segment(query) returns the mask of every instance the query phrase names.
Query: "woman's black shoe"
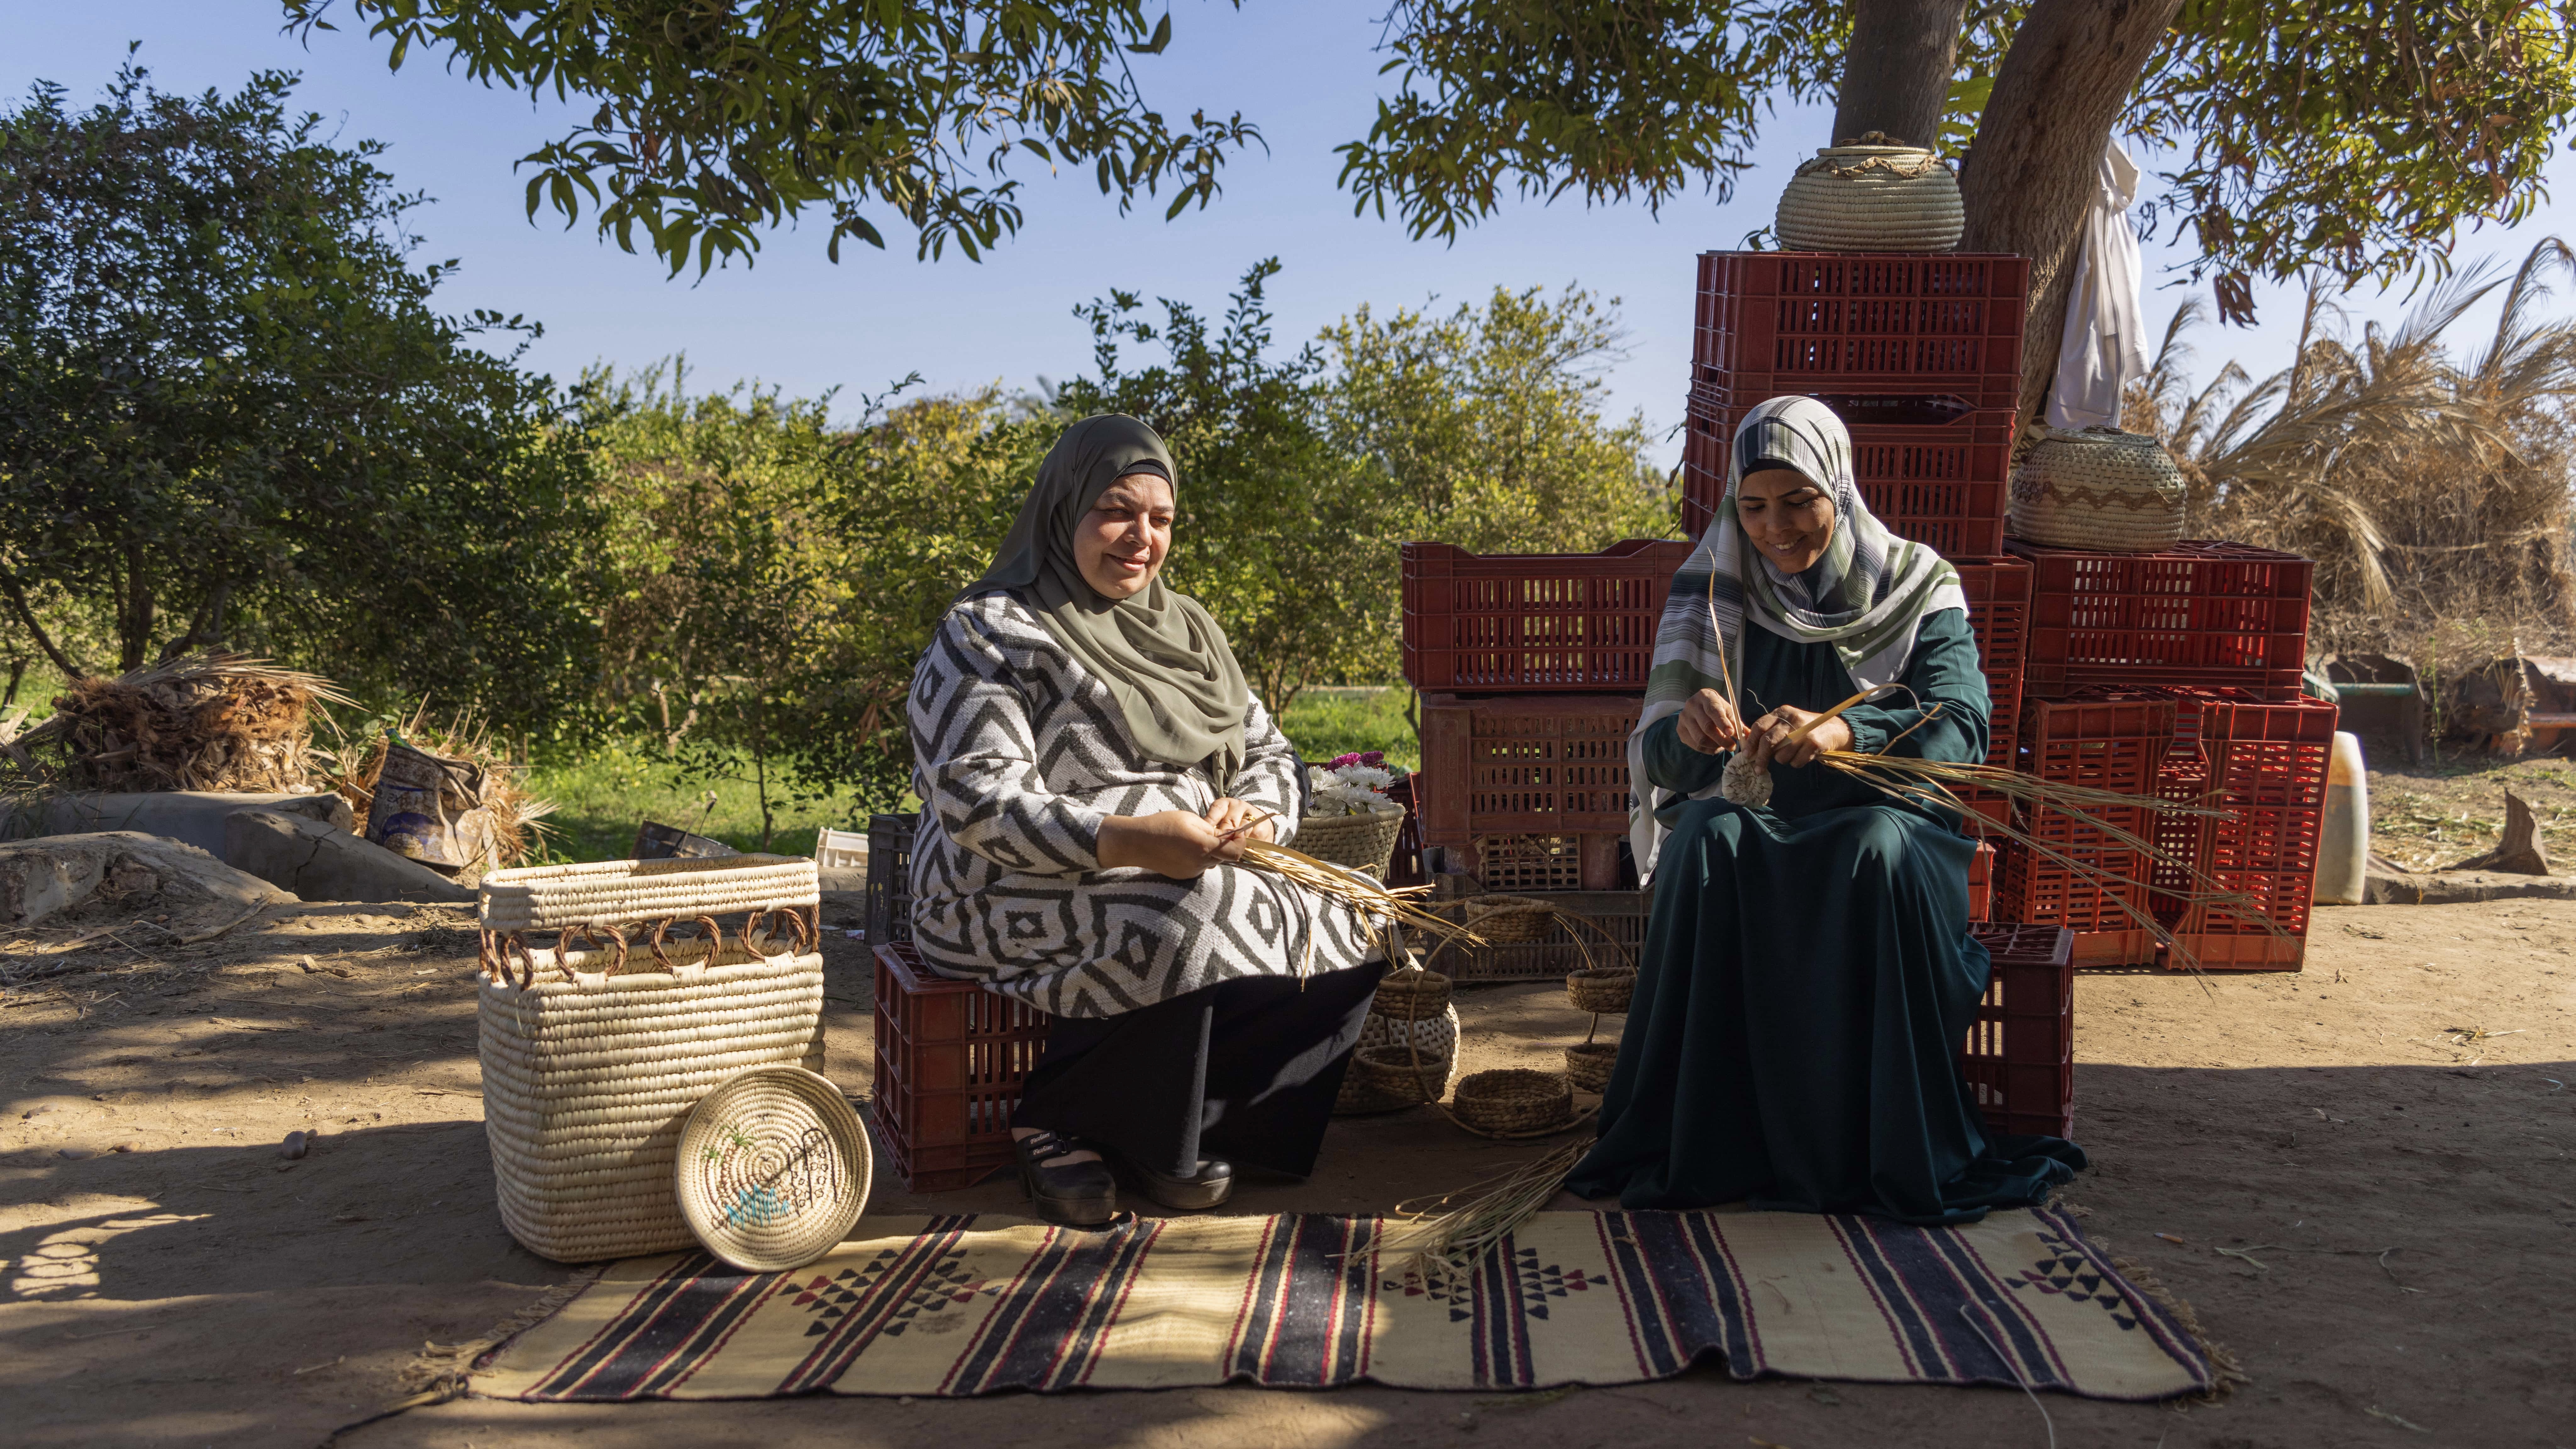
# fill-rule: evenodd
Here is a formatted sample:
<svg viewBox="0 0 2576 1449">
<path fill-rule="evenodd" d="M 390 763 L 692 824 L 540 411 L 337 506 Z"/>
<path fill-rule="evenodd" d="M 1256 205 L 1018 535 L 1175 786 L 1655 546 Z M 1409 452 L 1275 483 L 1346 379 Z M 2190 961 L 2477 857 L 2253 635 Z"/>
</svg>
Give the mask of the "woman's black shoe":
<svg viewBox="0 0 2576 1449">
<path fill-rule="evenodd" d="M 1233 1181 L 1231 1164 L 1221 1159 L 1200 1159 L 1195 1173 L 1185 1177 L 1162 1173 L 1122 1158 L 1121 1163 L 1133 1176 L 1145 1195 L 1161 1206 L 1177 1211 L 1198 1211 L 1220 1206 L 1229 1199 Z"/>
<path fill-rule="evenodd" d="M 1110 1223 L 1118 1213 L 1115 1178 L 1104 1161 L 1065 1162 L 1058 1160 L 1085 1149 L 1081 1144 L 1044 1130 L 1014 1141 L 1023 1187 L 1042 1218 L 1061 1225 L 1093 1228 Z"/>
</svg>

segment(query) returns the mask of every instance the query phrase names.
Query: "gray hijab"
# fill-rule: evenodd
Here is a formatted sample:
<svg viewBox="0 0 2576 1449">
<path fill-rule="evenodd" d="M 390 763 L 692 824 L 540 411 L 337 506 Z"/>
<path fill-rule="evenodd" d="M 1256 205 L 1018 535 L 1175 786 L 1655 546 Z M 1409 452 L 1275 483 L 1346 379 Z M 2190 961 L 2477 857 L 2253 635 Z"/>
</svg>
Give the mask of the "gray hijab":
<svg viewBox="0 0 2576 1449">
<path fill-rule="evenodd" d="M 1160 437 L 1142 421 L 1122 415 L 1102 413 L 1067 427 L 1041 463 L 1036 481 L 990 568 L 961 597 L 1007 589 L 1086 668 L 1106 685 L 1138 744 L 1152 758 L 1185 767 L 1206 765 L 1220 794 L 1231 786 L 1245 759 L 1245 726 L 1250 697 L 1245 678 L 1219 626 L 1198 601 L 1166 588 L 1159 576 L 1140 593 L 1123 601 L 1106 600 L 1082 577 L 1071 547 L 1076 526 L 1114 481 L 1131 473 L 1158 473 L 1178 487 L 1177 471 Z"/>
</svg>

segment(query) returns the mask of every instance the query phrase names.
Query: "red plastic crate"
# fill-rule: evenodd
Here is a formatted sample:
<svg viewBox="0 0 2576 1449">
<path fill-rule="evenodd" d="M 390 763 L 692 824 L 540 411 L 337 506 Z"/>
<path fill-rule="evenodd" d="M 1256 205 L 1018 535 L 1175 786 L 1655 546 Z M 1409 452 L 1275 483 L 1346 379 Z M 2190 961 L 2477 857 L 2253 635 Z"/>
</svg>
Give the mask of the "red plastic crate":
<svg viewBox="0 0 2576 1449">
<path fill-rule="evenodd" d="M 875 947 L 875 1110 L 895 1169 L 913 1192 L 946 1191 L 973 1185 L 1014 1160 L 1009 1123 L 1024 1081 L 1042 1054 L 1050 1020 L 1046 1013 L 968 981 L 939 977 L 924 965 L 908 940 Z"/>
<path fill-rule="evenodd" d="M 1480 555 L 1440 542 L 1402 545 L 1402 658 L 1406 680 L 1425 691 L 1493 692 L 1643 690 L 1652 662 L 1655 637 L 1673 574 L 1688 557 L 1693 545 L 1682 541 L 1630 539 L 1597 554 Z"/>
<path fill-rule="evenodd" d="M 2195 864 L 2223 888 L 2251 896 L 2282 936 L 2230 910 L 2191 906 L 2174 926 L 2177 966 L 2186 952 L 2203 969 L 2297 970 L 2302 966 L 2322 827 L 2326 781 L 2338 711 L 2334 705 L 2306 699 L 2278 703 L 2212 698 L 2203 704 L 2200 737 L 2208 798 L 2234 812 L 2230 819 L 2196 819 Z"/>
<path fill-rule="evenodd" d="M 2027 812 L 2024 832 L 2077 862 L 2125 879 L 2105 881 L 2022 847 L 2005 852 L 1995 912 L 2015 921 L 2064 926 L 2077 933 L 2077 964 L 2120 964 L 2154 959 L 2156 935 L 2123 905 L 2153 919 L 2150 862 L 2141 852 L 2104 834 L 2091 820 L 2143 837 L 2154 828 L 2145 806 L 2133 809 L 2107 809 L 2090 818 L 2044 807 Z M 2171 699 L 2116 695 L 2063 701 L 2028 699 L 2024 702 L 2017 763 L 2022 773 L 2122 794 L 2146 796 L 2156 789 L 2163 757 L 2173 733 L 2175 707 Z"/>
<path fill-rule="evenodd" d="M 1620 889 L 1619 847 L 1626 838 L 1624 825 L 1619 832 L 1494 834 L 1476 836 L 1463 844 L 1446 846 L 1459 864 L 1491 893 L 1536 894 L 1572 891 L 1610 891 Z"/>
<path fill-rule="evenodd" d="M 2026 633 L 2031 572 L 2020 560 L 2008 558 L 1952 559 L 1968 601 L 1968 614 L 1990 693 L 1988 764 L 2000 769 L 2016 768 L 2016 747 L 2022 696 L 2021 667 Z M 1958 793 L 1974 811 L 2000 821 L 2008 818 L 2009 804 L 1999 792 L 1969 789 Z"/>
<path fill-rule="evenodd" d="M 1992 843 L 1980 841 L 1976 846 L 1968 871 L 1969 917 L 1971 922 L 1983 923 L 1991 920 L 1995 848 Z"/>
<path fill-rule="evenodd" d="M 1452 695 L 1428 695 L 1421 710 L 1422 761 L 1428 780 L 1420 792 L 1423 841 L 1444 846 L 1467 846 L 1478 836 L 1624 834 L 1629 827 L 1630 777 L 1626 751 L 1642 707 L 1639 695 L 1552 695 L 1463 698 Z"/>
<path fill-rule="evenodd" d="M 1735 253 L 1702 254 L 1694 354 L 1695 381 L 1712 381 L 1712 374 L 1757 378 L 1786 392 L 1918 383 L 1935 379 L 2004 389 L 1995 406 L 2013 407 L 2018 383 L 2029 271 L 2027 258 L 2001 254 Z"/>
<path fill-rule="evenodd" d="M 2156 685 L 2243 689 L 2269 701 L 2297 699 L 2305 657 L 2313 563 L 2294 555 L 2227 542 L 2193 541 L 2150 553 L 2110 554 L 2037 547 L 2015 540 L 2008 550 L 2030 561 L 2035 569 L 2024 690 L 2056 698 L 2089 684 L 2125 687 Z"/>
<path fill-rule="evenodd" d="M 1961 1066 L 1991 1133 L 2069 1137 L 2072 1129 L 2072 934 L 2061 927 L 2000 923 L 1971 925 L 1971 934 L 1987 947 L 1994 963 L 1989 985 L 1961 1055 Z"/>
<path fill-rule="evenodd" d="M 2003 533 L 2013 414 L 2009 408 L 1957 411 L 1947 421 L 1915 425 L 1856 423 L 1844 417 L 1853 439 L 1855 480 L 1870 511 L 1898 536 L 1926 543 L 1946 557 L 1990 557 L 2005 553 Z M 1695 392 L 1683 452 L 1683 529 L 1694 537 L 1702 533 L 1726 485 L 1728 451 L 1736 429 L 1751 406 L 1704 406 Z"/>
</svg>

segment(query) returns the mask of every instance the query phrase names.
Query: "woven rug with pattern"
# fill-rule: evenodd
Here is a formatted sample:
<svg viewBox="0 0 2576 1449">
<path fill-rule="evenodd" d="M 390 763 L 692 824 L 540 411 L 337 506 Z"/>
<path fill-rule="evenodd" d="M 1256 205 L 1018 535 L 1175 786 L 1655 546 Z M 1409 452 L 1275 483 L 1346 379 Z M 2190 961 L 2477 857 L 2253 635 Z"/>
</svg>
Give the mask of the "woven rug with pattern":
<svg viewBox="0 0 2576 1449">
<path fill-rule="evenodd" d="M 1092 1232 L 992 1216 L 866 1219 L 832 1256 L 792 1273 L 743 1273 L 696 1253 L 625 1261 L 488 1359 L 473 1383 L 477 1394 L 533 1401 L 749 1398 L 813 1393 L 971 1396 L 995 1391 L 1179 1387 L 1242 1380 L 1269 1386 L 1322 1387 L 1361 1382 L 1420 1389 L 1509 1389 L 1638 1382 L 1677 1374 L 1704 1358 L 1745 1379 L 1767 1374 L 1862 1381 L 2018 1385 L 2108 1399 L 2151 1400 L 2209 1390 L 2211 1357 L 2173 1312 L 2123 1278 L 2062 1213 L 2000 1211 L 1967 1228 L 1920 1229 L 1860 1218 L 1780 1213 L 1543 1213 L 1467 1276 L 1429 1283 L 1377 1255 L 1382 1219 L 1309 1215 L 1143 1219 Z"/>
</svg>

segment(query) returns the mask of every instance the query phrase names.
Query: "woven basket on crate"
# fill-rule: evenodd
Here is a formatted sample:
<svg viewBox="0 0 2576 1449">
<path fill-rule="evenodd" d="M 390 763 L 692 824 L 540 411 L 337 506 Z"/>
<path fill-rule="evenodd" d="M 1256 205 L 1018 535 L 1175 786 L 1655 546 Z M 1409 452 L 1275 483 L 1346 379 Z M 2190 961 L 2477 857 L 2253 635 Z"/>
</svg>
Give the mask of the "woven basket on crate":
<svg viewBox="0 0 2576 1449">
<path fill-rule="evenodd" d="M 683 1124 L 702 1097 L 741 1072 L 761 1067 L 823 1065 L 822 984 L 816 871 L 811 859 L 751 855 L 720 859 L 604 862 L 495 872 L 482 880 L 479 1025 L 486 1126 L 504 1224 L 531 1251 L 556 1261 L 577 1262 L 687 1248 L 697 1243 L 679 1203 L 677 1151 Z M 551 945 L 530 942 L 530 933 L 553 933 Z"/>
<path fill-rule="evenodd" d="M 1799 165 L 1778 203 L 1774 231 L 1780 248 L 1787 251 L 1936 253 L 1955 250 L 1963 233 L 1964 218 L 1955 171 L 1928 149 L 1899 144 L 1875 131 L 1819 152 Z"/>
<path fill-rule="evenodd" d="M 2079 430 L 2045 429 L 2044 436 L 2012 470 L 2009 488 L 2009 533 L 2040 545 L 2114 552 L 2146 552 L 2168 547 L 2183 536 L 2187 485 L 2176 463 L 2153 436 L 2098 426 Z"/>
<path fill-rule="evenodd" d="M 1503 894 L 1489 894 L 1467 898 L 1460 903 L 1460 914 L 1463 924 L 1490 945 L 1533 943 L 1549 939 L 1557 931 L 1556 904 L 1532 897 Z"/>
<path fill-rule="evenodd" d="M 1401 806 L 1389 804 L 1365 814 L 1303 816 L 1289 845 L 1316 859 L 1363 871 L 1383 881 L 1387 875 L 1396 842 L 1406 815 Z"/>
</svg>

